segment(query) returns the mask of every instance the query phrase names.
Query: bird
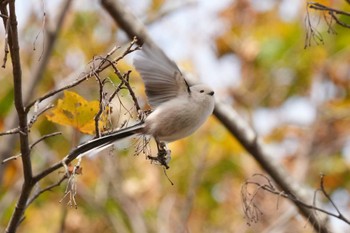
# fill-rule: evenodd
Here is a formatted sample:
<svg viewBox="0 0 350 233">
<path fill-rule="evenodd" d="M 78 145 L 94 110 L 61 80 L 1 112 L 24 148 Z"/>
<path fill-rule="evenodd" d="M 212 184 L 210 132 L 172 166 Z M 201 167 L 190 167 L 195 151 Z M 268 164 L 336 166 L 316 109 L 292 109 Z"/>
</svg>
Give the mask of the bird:
<svg viewBox="0 0 350 233">
<path fill-rule="evenodd" d="M 151 136 L 157 141 L 158 149 L 162 151 L 161 156 L 168 152 L 163 150 L 165 144 L 187 137 L 196 131 L 208 118 L 212 114 L 214 107 L 214 92 L 211 87 L 205 84 L 198 84 L 190 85 L 174 61 L 170 60 L 166 54 L 158 47 L 154 45 L 144 44 L 139 52 L 134 58 L 133 65 L 140 75 L 144 83 L 147 99 L 151 109 L 151 113 L 143 120 L 132 126 L 117 130 L 113 132 L 91 140 L 80 145 L 67 156 L 67 157 L 85 153 L 95 149 L 108 146 L 112 144 L 116 141 L 134 135 L 146 135 Z"/>
</svg>

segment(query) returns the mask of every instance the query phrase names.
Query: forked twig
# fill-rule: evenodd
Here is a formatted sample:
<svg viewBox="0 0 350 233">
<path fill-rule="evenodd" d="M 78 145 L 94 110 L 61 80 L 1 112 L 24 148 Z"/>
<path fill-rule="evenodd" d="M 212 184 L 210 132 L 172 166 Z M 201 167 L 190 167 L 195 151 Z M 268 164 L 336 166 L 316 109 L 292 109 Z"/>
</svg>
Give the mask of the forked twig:
<svg viewBox="0 0 350 233">
<path fill-rule="evenodd" d="M 29 146 L 30 150 L 37 144 L 42 141 L 50 137 L 57 136 L 57 135 L 61 135 L 61 133 L 60 132 L 57 132 L 49 134 L 42 136 L 44 137 L 39 138 L 39 139 Z M 3 160 L 2 163 L 3 164 L 12 160 L 16 160 L 17 158 L 21 157 L 22 154 L 20 152 L 19 154 L 9 157 Z"/>
<path fill-rule="evenodd" d="M 247 180 L 243 185 L 241 189 L 241 196 L 243 204 L 243 209 L 246 216 L 248 220 L 248 224 L 252 222 L 257 222 L 260 218 L 262 211 L 259 209 L 255 199 L 257 193 L 263 190 L 283 198 L 288 199 L 316 212 L 321 212 L 325 214 L 339 219 L 350 225 L 350 220 L 344 216 L 329 195 L 325 190 L 324 183 L 324 175 L 321 175 L 320 182 L 320 189 L 315 190 L 313 201 L 312 205 L 298 199 L 292 194 L 277 190 L 277 188 L 273 185 L 271 181 L 267 176 L 260 174 L 255 175 L 262 176 L 267 184 L 262 184 L 258 182 L 254 181 Z M 332 205 L 337 212 L 336 214 L 334 213 L 316 206 L 316 193 L 320 190 L 322 193 Z M 249 185 L 253 185 L 257 187 L 256 188 L 253 194 L 247 190 Z"/>
<path fill-rule="evenodd" d="M 113 64 L 117 63 L 118 61 L 122 59 L 127 55 L 136 50 L 138 49 L 133 49 L 132 46 L 137 42 L 133 41 L 132 41 L 126 51 L 120 56 L 119 56 L 111 61 L 113 62 L 104 62 L 108 60 L 102 58 L 102 63 L 89 72 L 84 74 L 73 82 L 69 84 L 55 90 L 49 92 L 35 100 L 31 102 L 25 107 L 25 111 L 28 112 L 32 108 L 34 104 L 37 104 L 48 98 L 49 98 L 63 91 L 71 88 L 76 86 L 94 76 L 94 74 L 99 73 L 100 73 L 109 67 Z M 106 57 L 108 57 L 117 50 L 115 46 L 109 53 L 107 53 Z"/>
<path fill-rule="evenodd" d="M 350 17 L 350 13 L 348 12 L 332 8 L 316 2 L 307 2 L 306 5 L 306 13 L 305 22 L 307 29 L 306 28 L 305 48 L 310 46 L 311 45 L 311 41 L 314 41 L 317 45 L 320 43 L 324 43 L 321 33 L 317 31 L 315 27 L 312 24 L 310 18 L 310 14 L 309 9 L 311 9 L 325 13 L 324 14 L 324 19 L 326 23 L 328 26 L 328 32 L 331 33 L 335 33 L 335 31 L 332 27 L 333 19 L 336 24 L 346 28 L 350 28 L 350 24 L 347 24 L 346 22 L 339 19 L 339 15 L 345 16 L 346 17 Z M 327 19 L 330 18 L 330 20 Z"/>
<path fill-rule="evenodd" d="M 27 206 L 28 206 L 42 194 L 45 192 L 50 191 L 54 188 L 58 186 L 60 186 L 61 183 L 66 179 L 68 178 L 64 175 L 65 176 L 61 176 L 63 177 L 55 183 L 52 184 L 42 189 L 32 196 L 28 201 Z"/>
</svg>

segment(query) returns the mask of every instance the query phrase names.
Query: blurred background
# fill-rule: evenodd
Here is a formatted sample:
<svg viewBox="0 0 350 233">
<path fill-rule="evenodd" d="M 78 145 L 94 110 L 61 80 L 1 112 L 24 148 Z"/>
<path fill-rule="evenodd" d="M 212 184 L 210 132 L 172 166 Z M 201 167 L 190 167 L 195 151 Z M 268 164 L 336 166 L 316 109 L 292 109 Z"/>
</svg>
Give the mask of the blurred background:
<svg viewBox="0 0 350 233">
<path fill-rule="evenodd" d="M 212 86 L 218 99 L 233 106 L 263 139 L 273 159 L 286 169 L 292 177 L 312 190 L 320 187 L 320 172 L 325 174 L 325 188 L 344 215 L 350 217 L 350 92 L 350 30 L 337 25 L 324 13 L 309 9 L 303 0 L 224 0 L 220 1 L 200 0 L 149 0 L 145 1 L 125 0 L 124 5 L 146 25 L 152 38 L 185 72 Z M 77 209 L 67 206 L 64 197 L 66 182 L 39 197 L 27 210 L 18 232 L 237 232 L 312 232 L 312 228 L 298 213 L 292 204 L 268 193 L 259 193 L 256 199 L 262 214 L 256 224 L 247 220 L 242 209 L 241 186 L 256 173 L 264 173 L 256 162 L 225 129 L 215 118 L 211 117 L 202 128 L 190 137 L 170 144 L 172 159 L 167 171 L 145 159 L 144 155 L 135 156 L 135 142 L 129 140 L 118 143 L 113 151 L 105 150 L 97 155 L 84 157 L 81 163 L 83 173 L 76 177 L 77 193 L 76 197 Z M 79 76 L 95 56 L 104 55 L 116 45 L 124 47 L 130 42 L 125 34 L 114 22 L 98 1 L 73 0 L 64 17 L 64 21 L 41 81 L 37 83 L 32 100 Z M 21 1 L 16 1 L 24 83 L 29 80 L 39 62 L 48 40 L 45 30 L 55 24 L 64 1 Z M 51 138 L 37 145 L 32 153 L 33 169 L 37 172 L 61 159 L 80 142 L 87 140 L 90 136 L 75 132 L 73 128 L 56 124 L 41 116 L 31 130 L 30 140 L 34 141 L 43 135 L 58 131 L 62 132 L 61 136 Z M 23 178 L 20 159 L 0 165 L 0 231 L 6 227 L 18 197 Z M 5 132 L 13 110 L 13 87 L 10 62 L 0 75 L 0 129 Z M 97 81 L 90 79 L 72 90 L 90 101 L 98 99 Z M 143 84 L 134 70 L 129 78 L 143 108 L 147 108 Z M 350 232 L 348 225 L 335 218 L 329 218 L 332 232 Z M 349 11 L 350 5 L 344 1 L 337 0 L 329 1 L 315 1 L 331 7 Z M 40 183 L 41 188 L 60 180 L 63 170 L 54 172 Z M 132 53 L 117 65 L 122 72 L 132 69 Z M 14 145 L 10 154 L 2 154 L 2 159 L 17 154 L 19 145 Z M 320 197 L 322 208 L 334 210 L 324 198 Z M 103 73 L 117 83 L 113 70 Z M 126 117 L 124 113 L 119 112 L 120 104 L 116 102 L 114 107 L 121 118 Z M 4 44 L 4 28 L 1 27 L 0 49 Z M 124 104 L 132 103 L 129 96 L 125 95 Z M 348 24 L 350 19 L 343 18 Z"/>
</svg>

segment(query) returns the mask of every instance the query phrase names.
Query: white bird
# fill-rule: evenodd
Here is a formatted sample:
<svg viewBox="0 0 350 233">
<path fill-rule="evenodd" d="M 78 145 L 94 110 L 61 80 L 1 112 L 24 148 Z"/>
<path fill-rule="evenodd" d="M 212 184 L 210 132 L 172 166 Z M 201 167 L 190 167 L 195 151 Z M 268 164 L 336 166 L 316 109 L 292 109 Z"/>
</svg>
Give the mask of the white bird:
<svg viewBox="0 0 350 233">
<path fill-rule="evenodd" d="M 94 149 L 104 147 L 111 144 L 120 139 L 137 134 L 153 136 L 159 144 L 163 144 L 181 139 L 190 135 L 200 127 L 212 113 L 214 108 L 214 92 L 209 86 L 202 84 L 189 85 L 185 78 L 175 63 L 168 58 L 160 49 L 154 46 L 144 45 L 140 53 L 134 58 L 134 66 L 141 76 L 145 85 L 146 93 L 152 111 L 143 122 L 137 123 L 136 125 L 122 129 L 92 140 L 80 145 L 69 154 L 76 156 Z"/>
</svg>

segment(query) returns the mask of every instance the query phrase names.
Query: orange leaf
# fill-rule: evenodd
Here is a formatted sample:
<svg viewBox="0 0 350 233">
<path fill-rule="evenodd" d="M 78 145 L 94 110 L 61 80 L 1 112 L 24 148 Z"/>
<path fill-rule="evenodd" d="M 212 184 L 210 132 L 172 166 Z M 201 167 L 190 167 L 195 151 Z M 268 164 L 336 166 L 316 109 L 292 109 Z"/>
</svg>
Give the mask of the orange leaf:
<svg viewBox="0 0 350 233">
<path fill-rule="evenodd" d="M 57 106 L 48 114 L 46 116 L 48 120 L 62 125 L 66 125 L 71 126 L 84 133 L 91 134 L 95 133 L 95 125 L 94 116 L 98 113 L 99 109 L 99 101 L 87 101 L 81 96 L 76 93 L 68 91 L 64 91 L 64 98 L 58 100 Z M 104 128 L 107 122 L 105 116 L 103 120 L 100 119 L 100 124 L 99 122 L 100 129 Z"/>
</svg>

